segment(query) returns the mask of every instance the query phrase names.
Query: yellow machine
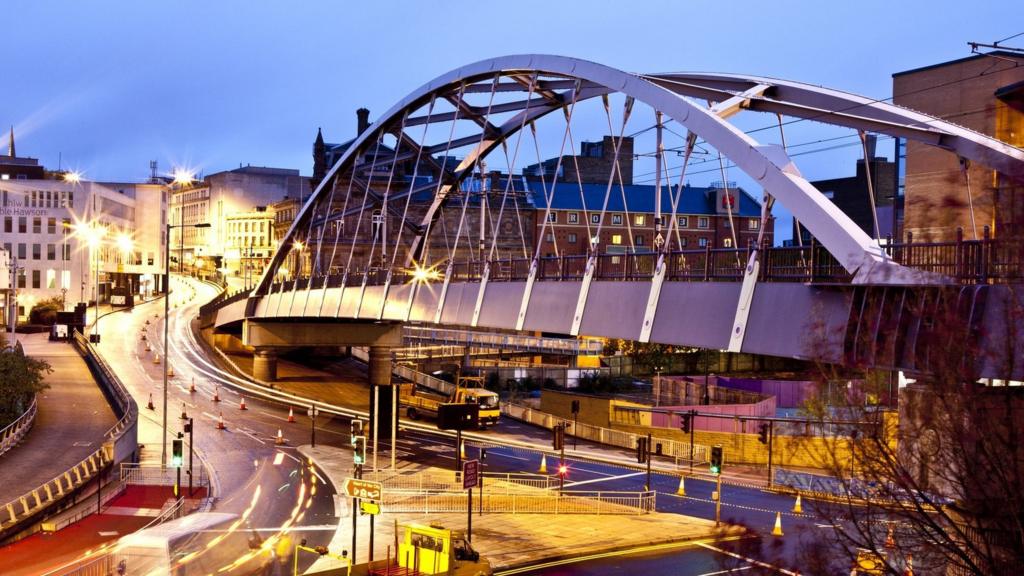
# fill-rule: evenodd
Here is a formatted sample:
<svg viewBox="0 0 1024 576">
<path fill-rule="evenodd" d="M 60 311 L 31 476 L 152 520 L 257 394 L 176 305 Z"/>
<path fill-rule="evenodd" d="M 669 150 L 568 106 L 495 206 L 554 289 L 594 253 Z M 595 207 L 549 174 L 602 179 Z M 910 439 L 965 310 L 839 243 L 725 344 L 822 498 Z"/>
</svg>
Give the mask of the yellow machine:
<svg viewBox="0 0 1024 576">
<path fill-rule="evenodd" d="M 483 377 L 459 376 L 455 391 L 451 396 L 446 398 L 437 394 L 424 393 L 417 391 L 414 384 L 405 384 L 400 387 L 400 401 L 405 410 L 406 416 L 415 420 L 421 416 L 436 417 L 439 404 L 446 403 L 470 403 L 479 405 L 479 424 L 481 428 L 496 424 L 500 417 L 499 397 L 496 393 L 483 388 Z M 475 384 L 475 387 L 466 387 L 466 383 Z"/>
<path fill-rule="evenodd" d="M 415 570 L 420 574 L 438 574 L 447 573 L 450 567 L 454 569 L 456 560 L 479 561 L 479 554 L 475 552 L 461 531 L 447 529 L 437 525 L 425 525 L 413 523 L 405 525 L 403 541 L 399 544 L 398 559 L 398 567 L 405 567 Z"/>
</svg>

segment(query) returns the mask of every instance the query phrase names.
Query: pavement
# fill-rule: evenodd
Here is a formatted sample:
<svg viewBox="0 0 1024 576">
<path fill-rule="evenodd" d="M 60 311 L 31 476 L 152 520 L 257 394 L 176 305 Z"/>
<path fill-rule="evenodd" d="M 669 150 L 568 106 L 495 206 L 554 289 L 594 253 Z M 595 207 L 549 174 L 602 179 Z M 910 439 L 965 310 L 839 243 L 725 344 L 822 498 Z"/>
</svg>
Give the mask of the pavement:
<svg viewBox="0 0 1024 576">
<path fill-rule="evenodd" d="M 54 370 L 44 378 L 51 387 L 39 394 L 37 415 L 34 425 L 19 445 L 0 456 L 0 502 L 8 502 L 37 487 L 71 468 L 86 458 L 101 446 L 105 439 L 104 435 L 118 420 L 85 362 L 70 343 L 50 342 L 47 334 L 22 334 L 17 336 L 27 355 L 47 361 Z"/>
<path fill-rule="evenodd" d="M 472 545 L 496 570 L 532 564 L 540 561 L 657 544 L 716 538 L 722 535 L 712 521 L 680 514 L 660 513 L 613 515 L 585 514 L 506 514 L 490 513 L 479 516 L 474 511 Z M 376 520 L 375 559 L 383 559 L 389 552 L 394 555 L 395 527 L 412 522 L 441 525 L 453 529 L 465 530 L 467 519 L 465 514 L 442 513 L 438 514 L 392 513 L 383 510 Z M 322 445 L 315 448 L 305 445 L 298 448 L 300 453 L 312 460 L 338 491 L 352 469 L 351 451 Z M 350 548 L 352 536 L 351 513 L 347 500 L 340 500 L 336 507 L 342 519 L 329 546 L 332 551 Z M 357 561 L 367 561 L 368 547 L 369 515 L 357 518 L 357 535 L 363 535 L 358 541 Z M 399 469 L 402 474 L 414 475 L 439 470 L 409 462 L 403 462 Z M 326 557 L 313 564 L 311 571 L 336 568 L 335 561 Z"/>
</svg>

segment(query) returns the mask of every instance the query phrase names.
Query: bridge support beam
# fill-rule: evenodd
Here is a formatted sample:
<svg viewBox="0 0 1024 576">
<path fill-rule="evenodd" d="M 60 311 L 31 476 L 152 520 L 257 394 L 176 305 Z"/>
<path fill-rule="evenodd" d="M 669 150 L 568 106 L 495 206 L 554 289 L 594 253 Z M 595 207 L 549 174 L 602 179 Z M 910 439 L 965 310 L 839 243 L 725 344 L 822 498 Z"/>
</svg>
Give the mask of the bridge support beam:
<svg viewBox="0 0 1024 576">
<path fill-rule="evenodd" d="M 257 347 L 254 352 L 253 359 L 253 377 L 257 380 L 268 382 L 272 382 L 276 380 L 277 376 L 277 371 L 278 353 L 276 349 L 268 347 Z"/>
<path fill-rule="evenodd" d="M 370 426 L 367 435 L 368 445 L 372 447 L 374 442 L 374 431 L 376 431 L 376 438 L 377 450 L 383 451 L 387 447 L 393 447 L 397 438 L 397 426 L 392 426 L 394 412 L 393 407 L 394 399 L 397 392 L 392 384 L 392 346 L 370 346 L 368 368 L 370 388 Z"/>
</svg>

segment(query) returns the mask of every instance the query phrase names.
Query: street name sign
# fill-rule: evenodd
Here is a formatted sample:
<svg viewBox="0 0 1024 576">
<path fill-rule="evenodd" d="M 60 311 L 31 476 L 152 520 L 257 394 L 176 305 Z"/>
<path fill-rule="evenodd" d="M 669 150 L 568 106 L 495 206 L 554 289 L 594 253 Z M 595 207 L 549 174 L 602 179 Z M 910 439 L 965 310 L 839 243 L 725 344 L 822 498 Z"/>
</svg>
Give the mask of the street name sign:
<svg viewBox="0 0 1024 576">
<path fill-rule="evenodd" d="M 352 478 L 346 478 L 342 488 L 349 498 L 359 498 L 371 500 L 380 500 L 382 495 L 382 483 Z"/>
</svg>

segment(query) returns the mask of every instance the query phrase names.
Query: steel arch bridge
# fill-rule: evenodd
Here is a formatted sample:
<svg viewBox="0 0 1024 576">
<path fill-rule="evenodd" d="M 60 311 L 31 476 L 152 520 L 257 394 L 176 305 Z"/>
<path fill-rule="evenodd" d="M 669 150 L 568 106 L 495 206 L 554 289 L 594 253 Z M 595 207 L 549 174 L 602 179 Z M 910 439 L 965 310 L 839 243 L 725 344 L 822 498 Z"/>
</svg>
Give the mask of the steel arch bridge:
<svg viewBox="0 0 1024 576">
<path fill-rule="evenodd" d="M 351 143 L 304 205 L 253 291 L 207 306 L 206 322 L 222 329 L 253 322 L 341 321 L 414 322 L 611 337 L 794 357 L 858 362 L 926 371 L 928 340 L 922 319 L 946 306 L 958 310 L 968 329 L 982 335 L 984 324 L 1005 313 L 1010 302 L 990 280 L 997 275 L 1019 283 L 1019 257 L 985 249 L 987 238 L 946 247 L 938 260 L 911 257 L 912 248 L 880 243 L 864 232 L 803 177 L 786 150 L 783 117 L 820 123 L 927 143 L 990 167 L 1017 181 L 1024 181 L 1024 151 L 951 123 L 876 100 L 807 84 L 762 77 L 701 73 L 632 74 L 589 61 L 551 55 L 515 55 L 476 62 L 438 77 L 405 96 Z M 702 146 L 716 151 L 728 196 L 723 157 L 764 189 L 760 219 L 767 224 L 774 202 L 781 202 L 814 237 L 819 245 L 788 250 L 769 247 L 763 237 L 743 248 L 733 235 L 733 249 L 685 250 L 675 221 L 687 167 Z M 589 104 L 592 116 L 605 118 L 615 151 L 601 207 L 591 206 L 597 230 L 584 254 L 543 255 L 539 244 L 547 228 L 552 189 L 567 170 L 566 144 L 573 148 L 573 126 Z M 656 229 L 660 242 L 652 252 L 604 253 L 603 228 L 610 196 L 619 196 L 630 211 L 619 158 L 628 123 L 643 114 L 654 137 Z M 521 191 L 517 173 L 527 150 L 535 150 L 543 202 L 535 248 L 522 239 L 522 258 L 500 258 L 499 239 L 514 206 L 521 236 L 523 225 L 514 196 Z M 765 113 L 777 119 L 782 144 L 762 143 L 730 121 L 741 112 Z M 473 201 L 474 186 L 486 181 L 484 162 L 505 166 L 506 177 L 487 193 Z M 548 142 L 561 143 L 554 170 L 545 173 L 538 128 L 552 127 Z M 479 211 L 480 234 L 470 233 L 467 215 Z M 673 168 L 669 150 L 682 160 Z M 821 338 L 807 338 L 812 325 Z"/>
</svg>

